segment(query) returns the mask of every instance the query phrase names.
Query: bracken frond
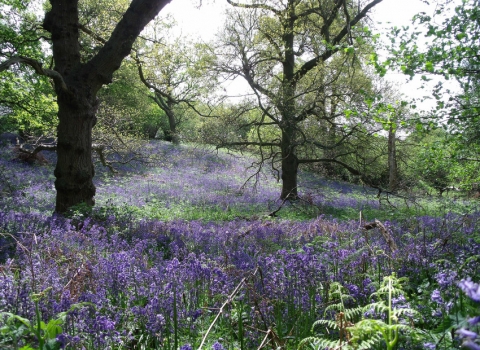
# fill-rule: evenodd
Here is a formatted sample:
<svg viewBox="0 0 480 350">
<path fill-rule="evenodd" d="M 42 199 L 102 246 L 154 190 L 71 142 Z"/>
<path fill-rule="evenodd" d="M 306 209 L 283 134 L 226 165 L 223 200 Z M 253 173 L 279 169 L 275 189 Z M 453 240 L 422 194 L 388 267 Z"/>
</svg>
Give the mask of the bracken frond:
<svg viewBox="0 0 480 350">
<path fill-rule="evenodd" d="M 344 307 L 342 303 L 338 303 L 336 304 L 332 304 L 326 307 L 325 309 L 325 313 L 327 313 L 329 311 L 333 311 L 340 312 L 344 311 Z"/>
<path fill-rule="evenodd" d="M 408 308 L 396 308 L 394 309 L 393 310 L 393 315 L 398 318 L 400 316 L 404 315 L 408 317 L 412 317 L 414 315 L 420 314 L 416 310 Z"/>
<path fill-rule="evenodd" d="M 362 307 L 357 307 L 355 308 L 346 309 L 344 310 L 345 318 L 349 321 L 351 321 L 359 317 L 363 314 L 364 310 L 364 308 Z"/>
<path fill-rule="evenodd" d="M 362 341 L 360 343 L 356 349 L 357 350 L 368 350 L 373 348 L 381 342 L 383 338 L 382 337 L 380 333 L 374 333 L 376 334 L 372 334 L 370 338 Z"/>
<path fill-rule="evenodd" d="M 334 329 L 338 329 L 338 326 L 336 322 L 332 320 L 328 320 L 320 319 L 322 320 L 318 320 L 313 323 L 312 330 L 316 327 L 322 325 L 322 326 L 326 326 L 329 328 Z"/>
<path fill-rule="evenodd" d="M 331 340 L 320 338 L 312 337 L 310 337 L 305 339 L 299 344 L 303 344 L 301 346 L 304 346 L 308 344 L 309 347 L 314 350 L 321 350 L 330 349 L 341 350 L 354 349 L 346 343 L 341 344 L 339 340 Z M 309 340 L 306 343 L 305 340 Z M 299 349 L 302 349 L 301 348 L 299 345 Z"/>
</svg>

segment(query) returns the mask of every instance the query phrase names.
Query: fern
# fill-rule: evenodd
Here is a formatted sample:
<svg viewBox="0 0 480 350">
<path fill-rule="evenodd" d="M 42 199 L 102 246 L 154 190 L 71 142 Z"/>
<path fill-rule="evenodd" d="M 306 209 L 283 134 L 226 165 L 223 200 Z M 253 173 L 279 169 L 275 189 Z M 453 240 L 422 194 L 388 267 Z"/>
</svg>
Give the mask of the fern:
<svg viewBox="0 0 480 350">
<path fill-rule="evenodd" d="M 362 307 L 355 307 L 357 308 L 353 308 L 345 309 L 344 311 L 345 317 L 348 321 L 352 321 L 361 317 L 364 312 L 364 308 Z"/>
<path fill-rule="evenodd" d="M 320 320 L 318 320 L 313 323 L 312 329 L 318 326 L 320 326 L 322 325 L 332 329 L 338 329 L 338 326 L 336 322 L 332 320 L 328 320 L 322 319 Z"/>
<path fill-rule="evenodd" d="M 321 338 L 313 337 L 309 337 L 302 340 L 299 344 L 299 350 L 306 346 L 310 346 L 308 347 L 315 350 L 334 349 L 342 350 L 353 349 L 347 344 L 340 344 L 340 340 L 332 340 Z"/>
<path fill-rule="evenodd" d="M 386 322 L 378 319 L 365 319 L 348 328 L 349 331 L 352 335 L 352 344 L 358 344 L 358 348 L 365 348 L 363 343 L 367 341 L 370 343 L 379 343 L 382 339 L 385 341 L 387 350 L 393 349 L 396 345 L 398 341 L 400 331 L 410 332 L 414 332 L 413 328 L 406 324 L 399 323 L 402 318 L 408 318 L 418 313 L 416 310 L 408 308 L 397 308 L 392 306 L 393 297 L 403 295 L 402 283 L 407 281 L 405 278 L 397 279 L 394 273 L 390 276 L 385 277 L 378 291 L 372 294 L 372 298 L 376 298 L 379 300 L 364 307 L 365 312 L 373 310 L 386 320 Z"/>
<path fill-rule="evenodd" d="M 330 310 L 336 312 L 335 320 L 325 319 L 317 320 L 312 327 L 312 333 L 316 327 L 322 326 L 329 330 L 335 330 L 334 334 L 338 334 L 338 339 L 332 339 L 326 335 L 321 335 L 309 337 L 302 340 L 299 345 L 299 349 L 307 345 L 312 349 L 316 350 L 331 349 L 349 349 L 362 350 L 371 349 L 385 343 L 387 350 L 391 350 L 397 345 L 400 332 L 414 332 L 415 330 L 405 323 L 400 323 L 406 318 L 410 318 L 418 312 L 412 309 L 403 307 L 399 308 L 393 306 L 393 298 L 404 295 L 402 284 L 406 279 L 399 279 L 394 274 L 385 277 L 380 287 L 372 296 L 376 301 L 364 307 L 345 308 L 345 301 L 352 298 L 346 289 L 338 283 L 332 283 L 329 293 L 329 297 L 332 302 L 325 310 L 325 317 Z M 355 323 L 364 313 L 374 310 L 377 318 L 365 318 Z"/>
<path fill-rule="evenodd" d="M 302 340 L 299 344 L 299 349 L 307 345 L 311 348 L 316 350 L 331 349 L 336 349 L 341 350 L 354 348 L 349 345 L 350 341 L 350 335 L 348 331 L 348 327 L 353 326 L 353 322 L 361 316 L 364 309 L 360 307 L 352 308 L 346 308 L 344 303 L 348 300 L 355 300 L 352 296 L 348 294 L 348 290 L 339 283 L 334 281 L 330 286 L 328 296 L 332 303 L 324 311 L 325 318 L 330 311 L 335 313 L 335 320 L 327 319 L 321 319 L 314 322 L 312 328 L 312 332 L 314 332 L 315 328 L 322 326 L 326 328 L 328 334 L 330 334 L 329 330 L 335 330 L 335 334 L 337 334 L 339 339 L 330 339 L 327 335 L 323 335 L 308 337 Z"/>
</svg>

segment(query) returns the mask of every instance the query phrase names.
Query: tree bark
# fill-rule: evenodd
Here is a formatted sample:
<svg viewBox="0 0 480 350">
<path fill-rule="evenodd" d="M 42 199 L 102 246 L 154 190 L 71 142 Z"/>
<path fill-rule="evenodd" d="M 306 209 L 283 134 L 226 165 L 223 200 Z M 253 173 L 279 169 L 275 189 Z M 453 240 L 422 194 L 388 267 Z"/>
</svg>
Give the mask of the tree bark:
<svg viewBox="0 0 480 350">
<path fill-rule="evenodd" d="M 95 114 L 98 104 L 96 100 L 80 99 L 76 98 L 74 102 L 67 98 L 58 97 L 58 105 L 59 109 L 58 114 L 59 120 L 57 136 L 58 137 L 57 150 L 57 162 L 54 174 L 56 178 L 55 185 L 57 191 L 55 211 L 61 213 L 65 212 L 71 207 L 82 202 L 92 207 L 95 203 L 94 198 L 96 190 L 93 182 L 93 178 L 95 173 L 92 158 L 92 130 L 96 122 Z"/>
<path fill-rule="evenodd" d="M 175 113 L 173 110 L 173 104 L 171 101 L 167 101 L 168 111 L 169 112 L 166 112 L 168 118 L 169 124 L 170 130 L 169 128 L 170 133 L 171 141 L 174 144 L 179 144 L 180 140 L 177 131 L 177 122 L 176 118 Z"/>
<path fill-rule="evenodd" d="M 154 100 L 157 104 L 165 113 L 167 117 L 169 126 L 168 130 L 164 130 L 165 136 L 165 140 L 173 143 L 174 144 L 179 144 L 180 142 L 177 131 L 177 119 L 175 113 L 173 109 L 174 103 L 171 99 L 166 97 L 162 97 L 160 93 L 157 92 L 154 98 Z"/>
<path fill-rule="evenodd" d="M 291 144 L 292 143 L 290 137 L 292 136 L 282 131 L 281 152 L 282 157 L 281 166 L 281 175 L 282 183 L 281 200 L 294 200 L 298 199 L 298 187 L 297 183 L 298 167 L 298 159 Z"/>
<path fill-rule="evenodd" d="M 398 184 L 398 174 L 396 154 L 396 133 L 392 125 L 389 130 L 388 139 L 388 156 L 389 178 L 389 190 L 393 192 L 396 191 Z"/>
</svg>

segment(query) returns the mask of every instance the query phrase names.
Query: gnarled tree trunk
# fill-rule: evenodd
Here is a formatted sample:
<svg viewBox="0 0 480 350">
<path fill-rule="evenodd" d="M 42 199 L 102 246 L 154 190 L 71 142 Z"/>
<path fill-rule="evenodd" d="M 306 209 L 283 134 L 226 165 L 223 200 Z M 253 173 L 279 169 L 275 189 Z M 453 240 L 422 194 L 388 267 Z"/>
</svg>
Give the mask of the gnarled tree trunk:
<svg viewBox="0 0 480 350">
<path fill-rule="evenodd" d="M 93 183 L 94 171 L 94 167 L 92 161 L 92 130 L 96 122 L 96 111 L 98 103 L 95 98 L 81 98 L 80 88 L 76 97 L 66 97 L 59 94 L 58 101 L 58 105 L 59 109 L 58 114 L 59 119 L 58 132 L 57 155 L 58 159 L 54 173 L 56 178 L 55 185 L 57 192 L 55 211 L 59 212 L 65 212 L 72 206 L 80 203 L 84 203 L 90 206 L 94 205 L 94 198 L 96 190 Z"/>
</svg>

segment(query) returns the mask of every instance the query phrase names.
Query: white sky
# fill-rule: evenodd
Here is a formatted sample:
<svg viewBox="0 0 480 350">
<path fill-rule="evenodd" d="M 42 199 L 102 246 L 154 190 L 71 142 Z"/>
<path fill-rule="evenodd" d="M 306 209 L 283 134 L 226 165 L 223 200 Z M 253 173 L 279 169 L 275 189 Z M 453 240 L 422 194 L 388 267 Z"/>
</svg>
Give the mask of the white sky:
<svg viewBox="0 0 480 350">
<path fill-rule="evenodd" d="M 221 28 L 223 21 L 223 12 L 229 6 L 226 0 L 172 0 L 173 1 L 162 10 L 162 14 L 170 13 L 176 21 L 183 34 L 193 39 L 197 37 L 206 40 L 213 39 L 215 34 Z M 376 24 L 379 31 L 384 28 L 408 26 L 412 27 L 411 20 L 415 14 L 423 11 L 429 14 L 433 14 L 434 6 L 428 6 L 420 0 L 383 0 L 380 4 L 376 5 L 371 13 L 370 17 L 375 23 L 380 22 L 383 24 Z M 411 82 L 407 82 L 407 76 L 397 73 L 388 73 L 387 79 L 398 84 L 400 91 L 408 97 L 419 97 L 427 92 L 423 90 L 419 92 L 420 86 L 420 80 L 416 78 Z M 196 5 L 202 1 L 202 5 L 199 9 Z M 429 104 L 422 105 L 427 108 Z"/>
<path fill-rule="evenodd" d="M 231 6 L 224 0 L 203 0 L 200 8 L 197 7 L 201 0 L 174 0 L 163 9 L 161 14 L 171 13 L 185 34 L 196 36 L 200 36 L 206 39 L 211 38 L 222 24 L 223 20 L 222 14 L 225 8 Z M 374 7 L 374 14 L 371 16 L 375 21 L 390 22 L 394 25 L 400 26 L 409 24 L 412 17 L 417 13 L 421 11 L 428 11 L 428 7 L 419 0 L 384 0 Z"/>
</svg>

